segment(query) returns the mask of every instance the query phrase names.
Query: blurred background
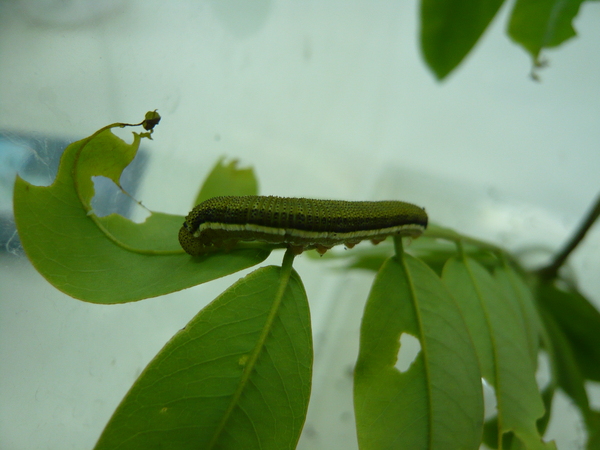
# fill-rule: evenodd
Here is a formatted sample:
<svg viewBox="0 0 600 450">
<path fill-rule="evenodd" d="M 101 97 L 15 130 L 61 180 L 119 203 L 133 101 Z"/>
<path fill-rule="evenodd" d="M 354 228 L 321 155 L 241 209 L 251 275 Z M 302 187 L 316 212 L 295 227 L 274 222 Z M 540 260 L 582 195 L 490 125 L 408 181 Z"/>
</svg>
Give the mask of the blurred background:
<svg viewBox="0 0 600 450">
<path fill-rule="evenodd" d="M 32 268 L 19 246 L 12 219 L 12 184 L 17 171 L 30 181 L 46 185 L 52 180 L 61 148 L 111 122 L 141 122 L 146 111 L 157 109 L 163 118 L 129 176 L 129 190 L 151 210 L 186 215 L 204 177 L 221 155 L 254 167 L 259 178 L 261 194 L 354 200 L 399 199 L 425 206 L 432 221 L 517 250 L 540 247 L 542 257 L 557 249 L 573 230 L 599 191 L 600 144 L 600 7 L 585 2 L 575 24 L 580 37 L 546 54 L 550 67 L 540 72 L 541 82 L 531 81 L 529 57 L 505 36 L 507 4 L 469 57 L 444 83 L 437 82 L 421 60 L 418 41 L 418 5 L 416 1 L 325 0 L 296 2 L 281 0 L 180 0 L 172 3 L 149 0 L 0 0 L 0 333 L 0 449 L 91 449 L 119 401 L 145 366 L 175 332 L 184 326 L 198 311 L 244 273 L 159 298 L 124 305 L 104 306 L 82 303 L 55 290 Z M 373 275 L 365 272 L 341 273 L 304 255 L 295 261 L 311 302 L 315 351 L 313 395 L 299 449 L 356 449 L 352 400 L 352 371 L 357 352 L 360 317 Z M 600 231 L 596 227 L 570 261 L 583 290 L 600 306 Z M 566 397 L 559 395 L 547 436 L 564 449 L 580 448 L 585 437 L 579 416 Z M 592 406 L 600 407 L 599 386 L 590 386 Z M 135 218 L 141 213 L 118 204 L 112 205 Z M 110 201 L 115 197 L 108 187 L 98 190 Z M 268 263 L 278 264 L 283 254 L 275 251 Z M 130 140 L 129 130 L 119 135 Z"/>
</svg>

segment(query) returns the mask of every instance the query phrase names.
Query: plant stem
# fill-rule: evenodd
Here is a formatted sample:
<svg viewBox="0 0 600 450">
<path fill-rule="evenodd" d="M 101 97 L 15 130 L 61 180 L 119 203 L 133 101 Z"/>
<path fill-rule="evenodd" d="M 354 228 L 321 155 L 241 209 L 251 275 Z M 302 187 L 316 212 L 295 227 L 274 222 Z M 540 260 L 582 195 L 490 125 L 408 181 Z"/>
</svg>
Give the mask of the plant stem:
<svg viewBox="0 0 600 450">
<path fill-rule="evenodd" d="M 539 277 L 545 280 L 550 280 L 556 278 L 559 270 L 573 251 L 582 240 L 600 215 L 600 194 L 596 200 L 594 205 L 587 215 L 577 231 L 558 254 L 554 258 L 554 259 L 549 265 L 538 270 L 537 273 Z"/>
<path fill-rule="evenodd" d="M 394 247 L 397 260 L 400 261 L 402 260 L 404 253 L 403 246 L 402 237 L 398 235 L 393 236 L 394 243 Z"/>
</svg>

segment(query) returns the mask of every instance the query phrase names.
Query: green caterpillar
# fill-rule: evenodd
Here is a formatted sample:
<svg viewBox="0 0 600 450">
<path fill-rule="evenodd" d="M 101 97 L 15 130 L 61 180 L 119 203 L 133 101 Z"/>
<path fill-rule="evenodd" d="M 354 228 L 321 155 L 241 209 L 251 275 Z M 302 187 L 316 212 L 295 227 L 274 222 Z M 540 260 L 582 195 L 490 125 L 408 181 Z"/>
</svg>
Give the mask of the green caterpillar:
<svg viewBox="0 0 600 450">
<path fill-rule="evenodd" d="M 401 201 L 352 201 L 320 200 L 300 198 L 285 198 L 273 196 L 227 196 L 211 198 L 197 205 L 188 215 L 179 233 L 179 241 L 184 250 L 191 255 L 199 255 L 212 248 L 230 248 L 240 241 L 260 241 L 275 244 L 286 244 L 297 253 L 310 249 L 316 249 L 322 254 L 335 245 L 344 244 L 350 249 L 365 238 L 377 243 L 391 235 L 418 236 L 427 228 L 428 217 L 423 208 Z"/>
</svg>

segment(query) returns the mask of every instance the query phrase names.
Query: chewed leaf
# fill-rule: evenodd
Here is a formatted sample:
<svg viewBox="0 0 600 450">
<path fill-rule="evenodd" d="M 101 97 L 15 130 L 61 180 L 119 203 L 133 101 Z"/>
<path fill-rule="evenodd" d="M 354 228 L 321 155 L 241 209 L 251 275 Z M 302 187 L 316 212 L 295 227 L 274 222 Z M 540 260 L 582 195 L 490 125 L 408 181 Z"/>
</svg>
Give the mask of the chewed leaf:
<svg viewBox="0 0 600 450">
<path fill-rule="evenodd" d="M 211 171 L 204 182 L 194 202 L 194 206 L 210 198 L 220 196 L 227 196 L 258 195 L 258 183 L 252 168 L 238 168 L 238 160 L 233 160 L 226 164 L 223 157 L 216 164 Z"/>
<path fill-rule="evenodd" d="M 196 285 L 234 272 L 259 263 L 267 257 L 270 252 L 260 249 L 240 249 L 229 252 L 190 258 L 177 244 L 177 232 L 185 218 L 163 214 L 153 214 L 142 224 L 136 224 L 119 216 L 95 217 L 90 204 L 94 194 L 93 176 L 104 176 L 118 183 L 122 171 L 136 154 L 140 139 L 136 134 L 132 144 L 128 144 L 105 129 L 87 138 L 69 145 L 64 151 L 54 184 L 46 187 L 32 185 L 17 176 L 14 191 L 14 210 L 17 229 L 26 254 L 39 272 L 53 285 L 67 294 L 79 299 L 96 303 L 123 303 L 161 295 Z"/>
<path fill-rule="evenodd" d="M 120 188 L 120 178 L 124 168 L 131 163 L 137 153 L 141 139 L 139 134 L 133 133 L 134 139 L 131 144 L 127 144 L 112 133 L 109 128 L 87 138 L 72 144 L 65 151 L 62 156 L 57 181 L 66 165 L 71 165 L 71 172 L 75 182 L 74 187 L 84 207 L 91 211 L 91 201 L 94 195 L 93 176 L 103 176 L 111 180 Z"/>
<path fill-rule="evenodd" d="M 377 275 L 366 305 L 361 327 L 360 352 L 355 371 L 354 401 L 360 449 L 402 448 L 421 449 L 477 449 L 481 440 L 483 417 L 483 403 L 480 373 L 474 348 L 459 309 L 437 275 L 422 262 L 406 254 L 400 262 L 393 258 L 387 260 Z M 408 367 L 398 367 L 397 357 L 401 338 L 405 333 L 418 338 L 421 349 Z"/>
<path fill-rule="evenodd" d="M 539 2 L 528 0 L 517 0 L 511 15 L 508 32 L 511 38 L 525 48 L 531 55 L 535 62 L 539 63 L 539 55 L 543 49 L 557 46 L 576 35 L 572 23 L 576 16 L 583 1 L 579 0 L 564 1 L 560 0 L 551 0 Z"/>
</svg>

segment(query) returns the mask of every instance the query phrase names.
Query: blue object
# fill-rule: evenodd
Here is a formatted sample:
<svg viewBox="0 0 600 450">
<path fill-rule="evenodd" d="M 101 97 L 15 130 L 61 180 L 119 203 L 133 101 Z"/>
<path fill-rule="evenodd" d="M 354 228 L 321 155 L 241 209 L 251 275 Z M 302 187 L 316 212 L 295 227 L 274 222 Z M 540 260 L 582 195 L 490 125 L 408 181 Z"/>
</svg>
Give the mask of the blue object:
<svg viewBox="0 0 600 450">
<path fill-rule="evenodd" d="M 56 176 L 61 155 L 66 147 L 72 142 L 67 139 L 53 138 L 39 136 L 33 133 L 28 134 L 5 131 L 0 131 L 0 252 L 19 252 L 20 242 L 16 233 L 13 212 L 12 198 L 15 178 L 17 173 L 25 180 L 35 185 L 46 186 L 51 184 Z M 96 193 L 92 203 L 95 213 L 99 216 L 104 216 L 114 212 L 126 217 L 130 214 L 133 201 L 123 194 L 113 182 L 103 177 L 94 177 L 94 184 Z M 134 160 L 123 172 L 121 179 L 121 185 L 130 195 L 135 195 L 147 163 L 148 157 L 147 152 L 140 148 Z"/>
</svg>

